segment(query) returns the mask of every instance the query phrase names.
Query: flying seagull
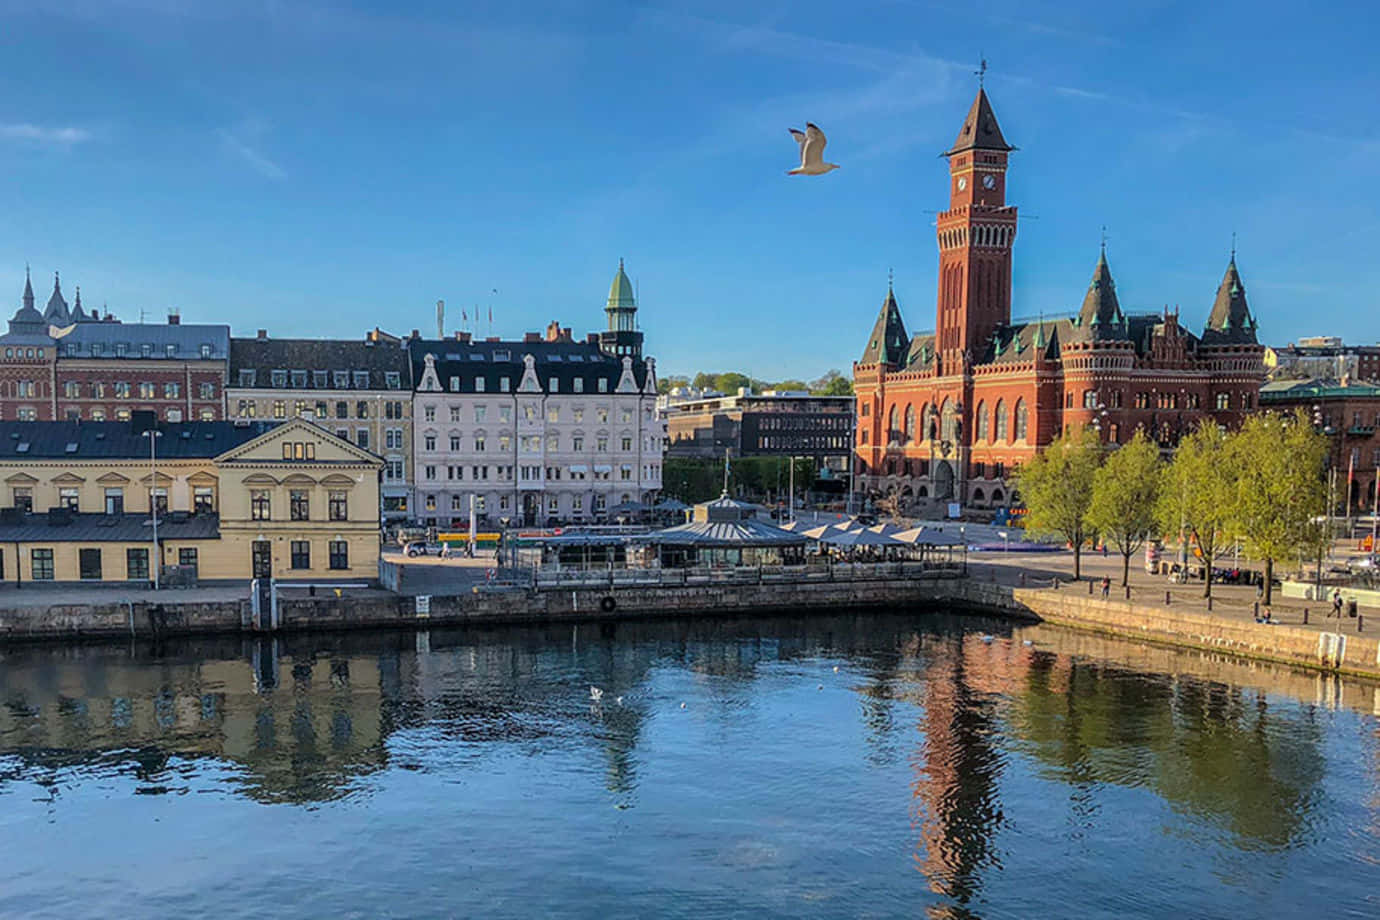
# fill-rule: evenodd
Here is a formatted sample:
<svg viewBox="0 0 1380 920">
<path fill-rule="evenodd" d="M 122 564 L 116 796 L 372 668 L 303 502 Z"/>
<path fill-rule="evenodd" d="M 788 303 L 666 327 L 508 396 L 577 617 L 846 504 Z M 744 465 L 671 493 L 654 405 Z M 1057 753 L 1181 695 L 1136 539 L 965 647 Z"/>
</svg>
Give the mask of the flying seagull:
<svg viewBox="0 0 1380 920">
<path fill-rule="evenodd" d="M 823 162 L 822 157 L 827 140 L 823 132 L 814 123 L 807 123 L 807 128 L 805 132 L 790 128 L 790 132 L 800 146 L 801 163 L 799 167 L 788 171 L 787 175 L 822 175 L 832 170 L 839 168 L 838 164 Z"/>
</svg>

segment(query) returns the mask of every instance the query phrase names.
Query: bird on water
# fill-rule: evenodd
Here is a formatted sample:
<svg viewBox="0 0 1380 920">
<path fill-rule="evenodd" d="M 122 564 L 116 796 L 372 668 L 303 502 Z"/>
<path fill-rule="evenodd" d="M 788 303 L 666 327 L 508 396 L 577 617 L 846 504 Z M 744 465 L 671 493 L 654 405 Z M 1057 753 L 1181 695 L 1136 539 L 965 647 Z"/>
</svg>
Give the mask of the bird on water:
<svg viewBox="0 0 1380 920">
<path fill-rule="evenodd" d="M 801 157 L 800 166 L 788 171 L 787 175 L 808 175 L 812 176 L 823 175 L 835 169 L 840 168 L 838 164 L 826 163 L 822 159 L 827 140 L 823 132 L 814 123 L 807 123 L 807 129 L 803 132 L 793 128 L 789 131 L 798 143 Z"/>
</svg>

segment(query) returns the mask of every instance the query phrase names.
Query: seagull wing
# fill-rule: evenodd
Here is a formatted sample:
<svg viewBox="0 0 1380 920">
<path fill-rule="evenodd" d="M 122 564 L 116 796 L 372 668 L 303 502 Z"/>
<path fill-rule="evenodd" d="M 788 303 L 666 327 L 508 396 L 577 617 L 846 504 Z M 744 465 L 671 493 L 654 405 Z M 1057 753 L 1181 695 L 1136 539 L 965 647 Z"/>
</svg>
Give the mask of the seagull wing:
<svg viewBox="0 0 1380 920">
<path fill-rule="evenodd" d="M 802 165 L 817 165 L 822 164 L 823 152 L 827 143 L 827 139 L 823 132 L 814 123 L 808 123 L 805 138 L 801 145 L 802 157 Z"/>
<path fill-rule="evenodd" d="M 801 166 L 803 167 L 806 161 L 805 157 L 805 153 L 808 137 L 806 133 L 793 128 L 789 129 L 792 136 L 799 146 L 801 154 Z"/>
</svg>

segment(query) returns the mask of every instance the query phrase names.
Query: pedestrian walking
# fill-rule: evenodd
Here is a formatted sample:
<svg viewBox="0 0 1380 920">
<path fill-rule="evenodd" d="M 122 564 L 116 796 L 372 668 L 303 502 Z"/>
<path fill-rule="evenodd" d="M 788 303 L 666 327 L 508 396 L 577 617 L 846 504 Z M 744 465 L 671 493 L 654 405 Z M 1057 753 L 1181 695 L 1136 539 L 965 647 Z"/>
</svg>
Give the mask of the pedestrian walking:
<svg viewBox="0 0 1380 920">
<path fill-rule="evenodd" d="M 1108 576 L 1104 576 L 1101 583 L 1101 595 L 1103 599 L 1107 599 L 1109 597 L 1110 587 L 1110 579 Z"/>
<path fill-rule="evenodd" d="M 1335 590 L 1333 596 L 1333 615 L 1340 619 L 1342 615 L 1342 610 L 1343 602 L 1340 590 Z"/>
</svg>

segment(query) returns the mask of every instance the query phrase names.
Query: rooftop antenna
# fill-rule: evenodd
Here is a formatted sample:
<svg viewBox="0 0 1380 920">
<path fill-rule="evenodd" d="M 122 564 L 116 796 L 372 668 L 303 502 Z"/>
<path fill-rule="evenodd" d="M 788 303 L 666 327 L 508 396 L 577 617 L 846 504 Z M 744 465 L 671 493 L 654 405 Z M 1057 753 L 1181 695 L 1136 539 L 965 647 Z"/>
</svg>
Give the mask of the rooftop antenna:
<svg viewBox="0 0 1380 920">
<path fill-rule="evenodd" d="M 979 77 L 979 84 L 981 90 L 983 88 L 985 80 L 985 74 L 988 69 L 988 63 L 984 56 L 980 52 L 980 64 L 979 69 L 973 72 L 973 73 Z"/>
<path fill-rule="evenodd" d="M 444 315 L 445 309 L 444 300 L 438 299 L 436 303 L 436 316 L 437 338 L 442 340 L 445 336 L 444 327 Z"/>
</svg>

